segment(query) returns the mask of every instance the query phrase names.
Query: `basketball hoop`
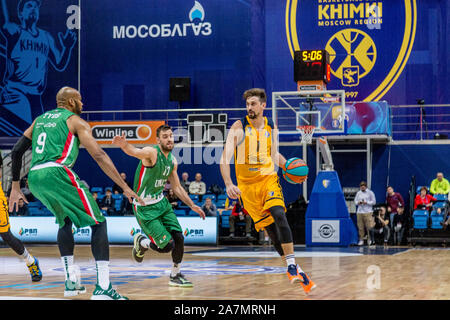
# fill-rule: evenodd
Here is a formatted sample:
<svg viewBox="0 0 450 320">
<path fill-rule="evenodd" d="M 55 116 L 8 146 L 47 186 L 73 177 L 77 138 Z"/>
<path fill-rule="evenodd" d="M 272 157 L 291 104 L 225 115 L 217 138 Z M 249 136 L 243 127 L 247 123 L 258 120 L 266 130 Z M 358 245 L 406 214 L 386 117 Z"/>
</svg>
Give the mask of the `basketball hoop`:
<svg viewBox="0 0 450 320">
<path fill-rule="evenodd" d="M 301 134 L 301 142 L 304 143 L 311 144 L 312 142 L 312 138 L 316 127 L 312 125 L 304 125 L 300 126 L 297 126 L 297 128 L 300 132 Z"/>
</svg>

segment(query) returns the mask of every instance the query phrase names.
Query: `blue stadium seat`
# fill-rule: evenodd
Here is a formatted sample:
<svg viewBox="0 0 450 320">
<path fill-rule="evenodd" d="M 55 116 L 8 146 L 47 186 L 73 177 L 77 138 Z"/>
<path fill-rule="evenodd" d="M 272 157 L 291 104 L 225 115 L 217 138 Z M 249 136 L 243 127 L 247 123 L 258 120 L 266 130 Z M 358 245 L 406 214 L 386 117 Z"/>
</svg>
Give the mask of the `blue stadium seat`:
<svg viewBox="0 0 450 320">
<path fill-rule="evenodd" d="M 113 193 L 112 198 L 115 199 L 115 209 L 116 211 L 120 211 L 121 209 L 122 203 L 124 200 L 124 198 L 122 194 L 114 194 Z"/>
<path fill-rule="evenodd" d="M 438 194 L 434 195 L 434 197 L 439 201 L 444 201 L 448 199 L 448 195 Z"/>
<path fill-rule="evenodd" d="M 219 196 L 218 194 L 216 201 L 222 200 L 226 200 L 227 199 L 227 195 L 225 194 L 220 194 Z"/>
<path fill-rule="evenodd" d="M 215 202 L 216 200 L 216 196 L 213 194 L 205 194 L 202 199 L 203 199 L 204 202 L 207 198 L 211 198 L 212 202 Z"/>
<path fill-rule="evenodd" d="M 103 187 L 92 187 L 91 190 L 91 192 L 103 193 Z"/>
<path fill-rule="evenodd" d="M 224 208 L 225 206 L 225 204 L 226 200 L 220 200 L 216 202 L 216 207 L 219 208 Z"/>
<path fill-rule="evenodd" d="M 39 207 L 30 207 L 28 208 L 29 210 L 29 216 L 39 216 L 41 215 L 41 211 Z"/>
<path fill-rule="evenodd" d="M 50 210 L 45 207 L 41 208 L 41 215 L 44 216 L 53 216 L 53 214 Z"/>
<path fill-rule="evenodd" d="M 230 227 L 229 222 L 230 215 L 223 215 L 222 213 L 221 220 L 221 227 L 224 228 L 228 228 Z"/>
<path fill-rule="evenodd" d="M 437 209 L 438 208 L 444 208 L 446 205 L 446 203 L 442 201 L 439 201 L 433 204 L 433 208 Z"/>
<path fill-rule="evenodd" d="M 419 194 L 420 194 L 420 189 L 424 186 L 418 186 L 416 189 L 416 193 Z M 428 187 L 427 188 L 428 190 Z"/>
<path fill-rule="evenodd" d="M 199 198 L 199 196 L 197 195 L 190 194 L 189 197 L 194 201 L 198 200 Z"/>
<path fill-rule="evenodd" d="M 112 187 L 106 187 L 105 190 L 105 192 L 108 190 L 112 192 Z"/>
<path fill-rule="evenodd" d="M 444 219 L 444 215 L 443 213 L 439 214 L 435 211 L 437 210 L 433 210 L 430 215 L 431 221 L 431 228 L 434 229 L 441 229 L 444 227 L 441 225 L 441 221 L 442 223 Z"/>
<path fill-rule="evenodd" d="M 414 223 L 413 228 L 418 229 L 427 229 L 428 227 L 428 211 L 424 210 L 415 210 L 413 213 L 413 217 Z"/>
<path fill-rule="evenodd" d="M 103 194 L 98 194 L 97 200 L 98 199 L 100 201 L 106 196 Z"/>
<path fill-rule="evenodd" d="M 39 201 L 35 201 L 33 202 L 29 202 L 28 204 L 28 208 L 33 208 L 31 207 L 38 208 L 42 207 L 42 203 Z"/>
<path fill-rule="evenodd" d="M 174 212 L 176 215 L 177 216 L 186 216 L 186 211 L 184 210 L 180 210 L 176 209 L 178 210 L 174 210 Z"/>
</svg>

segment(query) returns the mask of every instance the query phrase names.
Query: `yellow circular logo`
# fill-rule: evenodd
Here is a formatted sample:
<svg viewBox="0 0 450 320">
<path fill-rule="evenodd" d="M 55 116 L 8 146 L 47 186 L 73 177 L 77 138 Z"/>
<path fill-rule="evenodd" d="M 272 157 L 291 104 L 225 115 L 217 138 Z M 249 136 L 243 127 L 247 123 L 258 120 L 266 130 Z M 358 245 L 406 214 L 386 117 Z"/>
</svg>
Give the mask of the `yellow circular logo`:
<svg viewBox="0 0 450 320">
<path fill-rule="evenodd" d="M 355 77 L 363 78 L 365 76 L 371 71 L 375 64 L 377 56 L 377 52 L 375 43 L 371 37 L 366 33 L 357 29 L 344 29 L 334 34 L 328 41 L 325 48 L 330 54 L 331 71 L 333 75 L 340 79 L 345 77 L 350 84 L 356 82 Z"/>
</svg>

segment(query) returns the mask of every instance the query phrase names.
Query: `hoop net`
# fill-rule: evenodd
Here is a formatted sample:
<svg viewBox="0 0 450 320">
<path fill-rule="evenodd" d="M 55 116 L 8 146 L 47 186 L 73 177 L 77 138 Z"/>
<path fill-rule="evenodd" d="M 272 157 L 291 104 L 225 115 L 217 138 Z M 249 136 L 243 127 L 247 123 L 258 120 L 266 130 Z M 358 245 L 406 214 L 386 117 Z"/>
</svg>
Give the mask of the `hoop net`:
<svg viewBox="0 0 450 320">
<path fill-rule="evenodd" d="M 297 128 L 300 132 L 301 134 L 301 142 L 304 143 L 311 144 L 312 142 L 312 138 L 316 127 L 312 125 L 304 125 L 300 126 L 297 126 Z"/>
</svg>

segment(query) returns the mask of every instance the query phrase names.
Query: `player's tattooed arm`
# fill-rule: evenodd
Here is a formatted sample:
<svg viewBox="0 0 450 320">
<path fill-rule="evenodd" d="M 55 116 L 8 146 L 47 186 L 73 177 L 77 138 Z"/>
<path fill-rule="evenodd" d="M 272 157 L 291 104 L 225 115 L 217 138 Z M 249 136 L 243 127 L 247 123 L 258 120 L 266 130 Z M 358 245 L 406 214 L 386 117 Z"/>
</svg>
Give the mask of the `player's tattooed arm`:
<svg viewBox="0 0 450 320">
<path fill-rule="evenodd" d="M 205 214 L 202 209 L 198 206 L 194 204 L 194 203 L 185 190 L 181 185 L 179 179 L 177 172 L 177 169 L 178 165 L 176 160 L 174 157 L 174 167 L 168 179 L 171 185 L 172 190 L 173 190 L 175 195 L 184 203 L 188 206 L 194 211 L 197 212 L 202 219 L 205 219 Z"/>
<path fill-rule="evenodd" d="M 131 144 L 127 142 L 125 132 L 120 136 L 116 135 L 113 139 L 112 143 L 117 146 L 121 148 L 123 152 L 130 156 L 131 156 L 143 161 L 144 166 L 152 166 L 156 163 L 157 157 L 157 150 L 151 147 L 137 148 Z"/>
</svg>

